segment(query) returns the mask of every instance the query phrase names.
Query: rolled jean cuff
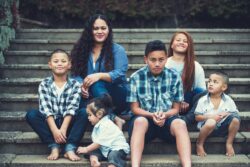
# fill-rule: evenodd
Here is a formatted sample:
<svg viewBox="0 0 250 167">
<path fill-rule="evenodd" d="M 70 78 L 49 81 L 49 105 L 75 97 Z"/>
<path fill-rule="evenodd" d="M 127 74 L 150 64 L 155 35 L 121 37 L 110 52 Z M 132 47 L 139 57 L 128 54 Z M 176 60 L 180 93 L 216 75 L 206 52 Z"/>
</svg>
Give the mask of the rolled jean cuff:
<svg viewBox="0 0 250 167">
<path fill-rule="evenodd" d="M 76 145 L 72 144 L 66 144 L 65 147 L 65 153 L 69 151 L 75 151 L 76 147 Z"/>
<path fill-rule="evenodd" d="M 56 143 L 52 143 L 48 145 L 48 148 L 52 149 L 51 150 L 55 148 L 60 148 L 60 145 Z"/>
</svg>

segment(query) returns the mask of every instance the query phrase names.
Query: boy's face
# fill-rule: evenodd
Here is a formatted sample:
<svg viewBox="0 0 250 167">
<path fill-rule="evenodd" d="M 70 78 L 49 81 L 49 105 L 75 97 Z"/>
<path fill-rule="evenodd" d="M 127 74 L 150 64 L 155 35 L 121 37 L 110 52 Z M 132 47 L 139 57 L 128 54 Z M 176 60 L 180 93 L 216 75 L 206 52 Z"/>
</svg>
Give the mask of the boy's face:
<svg viewBox="0 0 250 167">
<path fill-rule="evenodd" d="M 225 83 L 222 76 L 215 74 L 211 74 L 208 81 L 208 92 L 212 94 L 219 94 L 223 92 L 227 89 L 227 84 L 225 84 Z"/>
<path fill-rule="evenodd" d="M 90 109 L 88 105 L 86 109 L 88 115 L 88 119 L 90 123 L 94 126 L 95 125 L 99 122 L 100 119 L 95 115 L 93 113 Z"/>
<path fill-rule="evenodd" d="M 185 34 L 180 33 L 176 35 L 171 46 L 171 48 L 172 48 L 174 52 L 183 54 L 187 52 L 188 46 L 188 40 L 186 36 L 185 35 Z"/>
<path fill-rule="evenodd" d="M 144 56 L 144 60 L 145 62 L 148 66 L 151 72 L 154 76 L 158 76 L 163 70 L 165 66 L 167 60 L 167 56 L 165 52 L 163 51 L 153 51 L 149 53 L 148 56 Z"/>
<path fill-rule="evenodd" d="M 49 67 L 52 71 L 54 75 L 58 75 L 59 76 L 67 74 L 68 70 L 71 68 L 71 64 L 68 57 L 65 53 L 60 53 L 61 52 L 57 53 L 54 53 L 51 58 L 49 62 Z"/>
</svg>

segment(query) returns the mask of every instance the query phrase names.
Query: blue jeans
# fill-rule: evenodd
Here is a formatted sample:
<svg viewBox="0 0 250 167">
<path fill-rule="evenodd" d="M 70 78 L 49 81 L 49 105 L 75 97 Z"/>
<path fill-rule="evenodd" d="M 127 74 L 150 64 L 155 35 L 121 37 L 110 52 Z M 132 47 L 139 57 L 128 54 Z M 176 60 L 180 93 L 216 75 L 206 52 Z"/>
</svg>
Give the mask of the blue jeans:
<svg viewBox="0 0 250 167">
<path fill-rule="evenodd" d="M 73 118 L 69 126 L 67 133 L 67 139 L 65 147 L 65 152 L 70 151 L 74 151 L 80 142 L 85 132 L 88 121 L 87 114 L 85 109 L 80 109 Z M 51 131 L 46 121 L 46 117 L 37 110 L 29 110 L 26 115 L 26 119 L 29 124 L 32 128 L 38 135 L 42 141 L 43 142 L 47 144 L 50 148 L 59 147 L 60 147 L 60 145 L 56 143 L 54 139 Z M 63 122 L 63 117 L 56 119 L 55 122 L 58 128 L 60 128 Z"/>
<path fill-rule="evenodd" d="M 95 82 L 90 88 L 90 93 L 89 91 L 91 98 L 99 97 L 104 94 L 109 94 L 112 98 L 113 103 L 115 107 L 114 113 L 116 114 L 120 114 L 124 111 L 128 111 L 129 109 L 129 105 L 126 101 L 126 98 L 128 89 L 126 84 L 113 84 L 108 82 L 102 81 L 97 81 L 99 82 Z M 88 101 L 88 99 L 82 99 L 81 103 L 81 107 L 86 107 L 86 105 Z"/>
<path fill-rule="evenodd" d="M 184 114 L 180 116 L 182 120 L 183 119 L 186 123 L 188 125 L 189 125 L 193 123 L 194 123 L 195 119 L 194 111 L 195 111 L 197 104 L 198 101 L 200 97 L 201 97 L 207 93 L 207 91 L 201 88 L 197 88 L 192 91 L 188 92 L 187 91 L 184 95 L 184 101 L 188 103 L 189 103 L 189 111 Z"/>
</svg>

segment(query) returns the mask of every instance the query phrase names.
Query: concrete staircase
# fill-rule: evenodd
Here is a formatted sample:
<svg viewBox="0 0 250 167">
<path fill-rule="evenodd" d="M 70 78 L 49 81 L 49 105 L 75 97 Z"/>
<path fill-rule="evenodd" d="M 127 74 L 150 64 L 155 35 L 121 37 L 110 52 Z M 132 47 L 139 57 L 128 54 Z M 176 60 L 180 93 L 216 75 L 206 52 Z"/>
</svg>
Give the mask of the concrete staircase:
<svg viewBox="0 0 250 167">
<path fill-rule="evenodd" d="M 17 31 L 16 39 L 12 41 L 9 49 L 5 54 L 5 64 L 0 66 L 0 166 L 22 167 L 31 166 L 89 166 L 88 161 L 84 159 L 79 162 L 71 162 L 62 158 L 57 161 L 49 161 L 45 159 L 48 152 L 46 145 L 42 144 L 38 137 L 26 123 L 24 117 L 27 109 L 38 107 L 37 91 L 38 85 L 44 77 L 50 75 L 47 65 L 48 58 L 50 53 L 53 49 L 60 48 L 70 51 L 73 45 L 79 37 L 82 30 L 76 29 L 25 29 Z M 233 166 L 241 167 L 250 166 L 250 29 L 186 29 L 194 37 L 195 49 L 198 60 L 204 68 L 207 76 L 212 72 L 216 70 L 223 70 L 230 75 L 230 93 L 239 108 L 242 121 L 240 130 L 235 140 L 235 149 L 237 156 L 230 158 L 224 157 L 225 149 L 225 138 L 209 138 L 206 144 L 206 148 L 209 155 L 203 159 L 195 155 L 195 144 L 198 134 L 194 125 L 190 127 L 190 136 L 192 144 L 192 156 L 193 166 L 201 167 L 212 166 L 218 167 Z M 177 29 L 115 29 L 114 34 L 115 42 L 119 43 L 125 47 L 129 58 L 129 70 L 127 76 L 129 77 L 132 72 L 143 66 L 143 56 L 145 45 L 149 40 L 160 39 L 164 41 L 167 45 L 172 35 Z M 142 166 L 181 166 L 176 151 L 175 145 L 166 143 L 156 139 L 145 147 Z M 90 143 L 90 128 L 82 140 L 83 145 Z M 126 127 L 124 133 L 127 137 Z M 130 161 L 126 162 L 130 167 Z"/>
</svg>

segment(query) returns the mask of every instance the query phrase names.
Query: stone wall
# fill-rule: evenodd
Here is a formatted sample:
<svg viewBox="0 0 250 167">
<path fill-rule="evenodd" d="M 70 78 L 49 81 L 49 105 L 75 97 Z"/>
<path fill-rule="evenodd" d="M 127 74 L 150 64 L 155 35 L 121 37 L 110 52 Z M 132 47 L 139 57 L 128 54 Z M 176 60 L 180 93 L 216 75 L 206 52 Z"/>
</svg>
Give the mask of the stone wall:
<svg viewBox="0 0 250 167">
<path fill-rule="evenodd" d="M 3 54 L 5 50 L 9 47 L 9 43 L 11 39 L 15 38 L 15 31 L 17 27 L 18 23 L 18 12 L 19 0 L 0 0 L 0 64 L 3 64 L 4 62 L 4 58 Z"/>
</svg>

